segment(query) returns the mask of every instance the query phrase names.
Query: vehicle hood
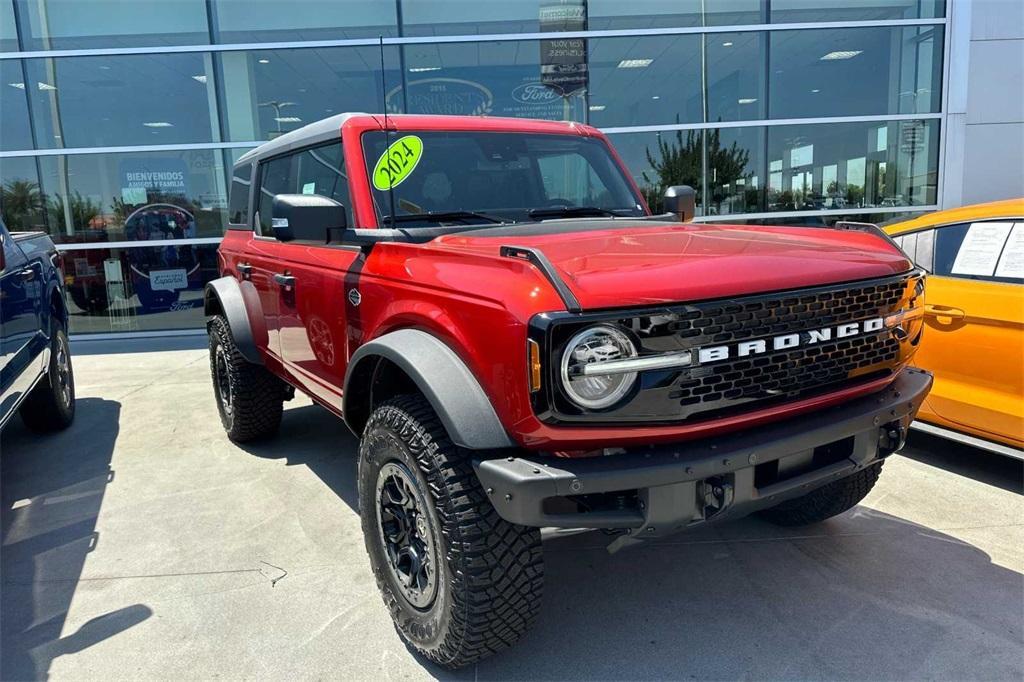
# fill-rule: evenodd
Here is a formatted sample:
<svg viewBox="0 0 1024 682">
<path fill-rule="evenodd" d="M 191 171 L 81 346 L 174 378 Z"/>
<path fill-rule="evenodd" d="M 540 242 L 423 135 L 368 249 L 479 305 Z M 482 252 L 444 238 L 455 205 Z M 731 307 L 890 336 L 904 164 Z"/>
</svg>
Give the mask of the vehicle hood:
<svg viewBox="0 0 1024 682">
<path fill-rule="evenodd" d="M 458 233 L 433 240 L 431 247 L 497 255 L 503 245 L 539 248 L 585 309 L 596 309 L 673 303 L 810 287 L 904 273 L 913 266 L 899 250 L 875 234 L 824 228 L 804 228 L 633 222 L 618 220 L 594 221 L 550 221 L 533 226 L 506 227 Z"/>
</svg>

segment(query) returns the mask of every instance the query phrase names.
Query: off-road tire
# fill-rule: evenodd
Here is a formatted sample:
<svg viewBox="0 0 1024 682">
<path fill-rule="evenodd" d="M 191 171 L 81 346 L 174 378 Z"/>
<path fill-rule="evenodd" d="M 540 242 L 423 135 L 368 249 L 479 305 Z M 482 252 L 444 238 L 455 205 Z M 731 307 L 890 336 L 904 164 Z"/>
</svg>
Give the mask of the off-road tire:
<svg viewBox="0 0 1024 682">
<path fill-rule="evenodd" d="M 760 512 L 761 516 L 772 523 L 782 526 L 799 526 L 817 523 L 842 513 L 857 505 L 872 489 L 879 477 L 883 463 L 881 461 L 851 475 L 828 484 L 805 495 L 792 499 Z"/>
<path fill-rule="evenodd" d="M 240 443 L 269 438 L 278 432 L 281 421 L 286 389 L 284 382 L 262 366 L 251 363 L 245 359 L 235 343 L 226 319 L 222 316 L 214 316 L 208 324 L 211 374 L 217 406 L 224 429 L 231 440 Z M 218 352 L 223 352 L 222 360 L 229 391 L 227 401 L 219 377 Z"/>
<path fill-rule="evenodd" d="M 513 644 L 533 625 L 542 602 L 543 564 L 539 529 L 511 524 L 498 515 L 475 475 L 467 452 L 454 446 L 429 403 L 420 395 L 407 395 L 388 400 L 375 409 L 364 429 L 359 452 L 359 504 L 365 543 L 377 584 L 399 632 L 410 646 L 435 663 L 453 669 L 473 663 Z M 439 550 L 436 593 L 430 605 L 417 609 L 406 597 L 392 570 L 385 547 L 378 510 L 377 486 L 382 466 L 396 463 L 414 476 L 416 485 L 429 507 L 426 516 Z"/>
<path fill-rule="evenodd" d="M 46 375 L 40 380 L 26 397 L 19 410 L 23 423 L 30 429 L 37 432 L 50 432 L 65 429 L 73 423 L 75 411 L 74 379 L 67 336 L 59 321 L 53 320 L 51 330 L 50 357 Z M 66 362 L 67 395 L 60 377 L 60 362 Z"/>
</svg>

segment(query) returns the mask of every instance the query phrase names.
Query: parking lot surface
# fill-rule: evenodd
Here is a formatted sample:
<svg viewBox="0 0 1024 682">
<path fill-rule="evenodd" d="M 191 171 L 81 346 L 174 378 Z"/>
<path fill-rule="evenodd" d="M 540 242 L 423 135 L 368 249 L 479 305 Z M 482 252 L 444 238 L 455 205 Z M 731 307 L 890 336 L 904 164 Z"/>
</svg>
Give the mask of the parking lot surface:
<svg viewBox="0 0 1024 682">
<path fill-rule="evenodd" d="M 891 457 L 876 488 L 858 508 L 818 526 L 784 530 L 753 519 L 703 529 L 609 556 L 600 533 L 555 539 L 546 543 L 546 595 L 538 626 L 516 647 L 476 666 L 451 674 L 410 653 L 396 634 L 374 584 L 363 546 L 355 493 L 356 441 L 340 421 L 302 397 L 287 404 L 280 436 L 270 443 L 240 447 L 227 440 L 217 418 L 202 339 L 150 345 L 79 342 L 74 347 L 79 399 L 77 420 L 69 431 L 43 438 L 29 433 L 15 419 L 2 438 L 2 679 L 58 679 L 543 679 L 1022 679 L 1024 675 L 1024 464 L 917 435 L 902 455 Z"/>
</svg>

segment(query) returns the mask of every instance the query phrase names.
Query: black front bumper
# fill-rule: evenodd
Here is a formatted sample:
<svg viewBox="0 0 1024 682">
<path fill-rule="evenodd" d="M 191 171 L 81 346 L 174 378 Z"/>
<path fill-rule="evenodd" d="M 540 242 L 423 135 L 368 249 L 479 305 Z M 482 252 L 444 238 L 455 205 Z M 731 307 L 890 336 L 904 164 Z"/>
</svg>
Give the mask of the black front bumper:
<svg viewBox="0 0 1024 682">
<path fill-rule="evenodd" d="M 629 537 L 654 537 L 673 533 L 702 522 L 739 517 L 799 495 L 863 469 L 901 447 L 906 431 L 932 385 L 932 375 L 913 368 L 904 370 L 886 390 L 795 418 L 715 438 L 634 449 L 616 455 L 573 459 L 531 455 L 475 461 L 476 474 L 499 514 L 512 523 L 538 527 L 628 529 Z"/>
</svg>

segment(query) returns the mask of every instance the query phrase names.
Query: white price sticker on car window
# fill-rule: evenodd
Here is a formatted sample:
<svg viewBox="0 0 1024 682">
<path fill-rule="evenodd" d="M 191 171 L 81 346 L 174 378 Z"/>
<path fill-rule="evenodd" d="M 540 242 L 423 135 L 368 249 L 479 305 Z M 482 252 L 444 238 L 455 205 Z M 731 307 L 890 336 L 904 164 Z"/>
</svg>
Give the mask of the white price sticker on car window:
<svg viewBox="0 0 1024 682">
<path fill-rule="evenodd" d="M 995 277 L 1024 279 L 1024 222 L 1017 222 L 1013 227 L 1007 239 L 995 271 Z"/>
<path fill-rule="evenodd" d="M 1013 223 L 1007 222 L 981 222 L 971 224 L 958 252 L 950 272 L 955 275 L 992 276 Z"/>
</svg>

